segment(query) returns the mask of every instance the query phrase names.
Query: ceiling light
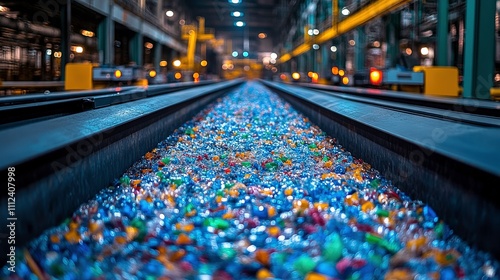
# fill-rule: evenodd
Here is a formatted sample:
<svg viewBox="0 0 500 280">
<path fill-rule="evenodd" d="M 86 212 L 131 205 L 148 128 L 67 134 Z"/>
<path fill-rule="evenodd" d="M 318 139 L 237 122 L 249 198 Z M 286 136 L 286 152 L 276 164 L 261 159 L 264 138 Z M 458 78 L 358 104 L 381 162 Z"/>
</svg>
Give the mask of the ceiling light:
<svg viewBox="0 0 500 280">
<path fill-rule="evenodd" d="M 241 0 L 229 0 L 230 3 L 237 4 L 241 3 Z"/>
<path fill-rule="evenodd" d="M 346 16 L 350 14 L 349 8 L 348 10 L 345 6 L 341 11 L 342 15 Z"/>
<path fill-rule="evenodd" d="M 241 27 L 245 25 L 246 24 L 242 21 L 237 21 L 235 24 L 236 26 Z"/>
<path fill-rule="evenodd" d="M 243 57 L 248 57 L 249 53 L 246 51 L 245 51 L 242 53 Z"/>
<path fill-rule="evenodd" d="M 232 54 L 233 57 L 237 57 L 238 56 L 238 52 L 237 51 L 233 51 Z"/>
<path fill-rule="evenodd" d="M 168 17 L 172 17 L 174 14 L 174 12 L 170 10 L 166 11 L 166 16 Z"/>
<path fill-rule="evenodd" d="M 232 14 L 232 16 L 237 17 L 239 17 L 243 16 L 243 13 L 238 11 L 234 11 Z"/>
<path fill-rule="evenodd" d="M 258 38 L 263 39 L 267 37 L 267 34 L 265 33 L 259 33 L 258 36 Z"/>
</svg>

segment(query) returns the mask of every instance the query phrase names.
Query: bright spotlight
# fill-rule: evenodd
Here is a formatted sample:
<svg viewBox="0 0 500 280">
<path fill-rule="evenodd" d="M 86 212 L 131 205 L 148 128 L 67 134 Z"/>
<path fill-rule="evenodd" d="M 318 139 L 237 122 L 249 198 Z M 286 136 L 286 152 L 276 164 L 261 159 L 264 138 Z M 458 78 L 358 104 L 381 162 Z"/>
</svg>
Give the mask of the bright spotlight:
<svg viewBox="0 0 500 280">
<path fill-rule="evenodd" d="M 166 15 L 167 17 L 171 17 L 174 16 L 174 12 L 170 10 L 168 10 L 167 12 L 166 10 Z"/>
</svg>

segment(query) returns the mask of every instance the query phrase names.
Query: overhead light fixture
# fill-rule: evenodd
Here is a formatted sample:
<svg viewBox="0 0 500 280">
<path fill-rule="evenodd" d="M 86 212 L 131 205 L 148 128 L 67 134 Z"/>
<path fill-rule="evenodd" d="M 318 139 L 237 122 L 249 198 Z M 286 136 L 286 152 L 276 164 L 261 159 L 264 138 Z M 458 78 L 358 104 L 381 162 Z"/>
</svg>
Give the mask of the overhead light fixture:
<svg viewBox="0 0 500 280">
<path fill-rule="evenodd" d="M 233 51 L 232 54 L 233 57 L 237 57 L 238 56 L 238 52 L 237 51 Z"/>
<path fill-rule="evenodd" d="M 242 53 L 243 57 L 248 57 L 249 53 L 246 51 L 245 51 Z"/>
<path fill-rule="evenodd" d="M 233 13 L 232 11 L 232 16 L 236 17 L 240 17 L 243 16 L 243 13 L 238 11 L 234 11 Z"/>
<path fill-rule="evenodd" d="M 267 37 L 267 34 L 265 33 L 259 33 L 258 36 L 258 38 L 263 39 Z"/>
<path fill-rule="evenodd" d="M 229 0 L 230 3 L 237 4 L 241 3 L 241 0 Z"/>
<path fill-rule="evenodd" d="M 342 15 L 346 16 L 350 14 L 350 10 L 346 7 L 344 7 L 341 11 Z"/>
<path fill-rule="evenodd" d="M 242 21 L 239 21 L 235 22 L 235 25 L 239 27 L 241 27 L 245 25 L 246 24 Z"/>
<path fill-rule="evenodd" d="M 167 12 L 165 13 L 167 17 L 171 17 L 174 16 L 174 12 L 170 10 L 167 10 L 169 11 L 165 11 Z"/>
</svg>

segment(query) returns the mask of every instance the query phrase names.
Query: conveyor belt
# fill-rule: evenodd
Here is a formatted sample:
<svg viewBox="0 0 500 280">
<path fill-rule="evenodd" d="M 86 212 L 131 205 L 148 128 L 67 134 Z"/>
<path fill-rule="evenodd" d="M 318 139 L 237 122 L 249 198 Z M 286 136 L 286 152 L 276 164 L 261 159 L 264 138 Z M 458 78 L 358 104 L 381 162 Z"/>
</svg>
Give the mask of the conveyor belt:
<svg viewBox="0 0 500 280">
<path fill-rule="evenodd" d="M 31 94 L 20 96 L 10 96 L 0 98 L 0 123 L 3 127 L 16 126 L 24 123 L 51 118 L 122 103 L 185 89 L 214 84 L 214 81 L 203 81 L 201 82 L 191 82 L 155 85 L 144 87 L 133 86 L 109 88 L 87 91 L 81 91 L 59 92 L 47 94 Z"/>
<path fill-rule="evenodd" d="M 411 93 L 368 88 L 350 87 L 332 86 L 316 84 L 297 83 L 296 85 L 306 88 L 313 89 L 337 95 L 342 94 L 370 99 L 389 101 L 431 108 L 441 109 L 454 112 L 465 113 L 495 117 L 500 117 L 500 103 L 485 100 L 449 98 Z"/>
<path fill-rule="evenodd" d="M 334 137 L 355 156 L 364 160 L 393 180 L 395 185 L 414 197 L 430 204 L 453 229 L 471 243 L 498 256 L 499 250 L 496 239 L 499 233 L 499 202 L 495 201 L 494 188 L 499 185 L 500 172 L 495 168 L 494 161 L 500 151 L 492 149 L 494 141 L 498 142 L 499 130 L 495 125 L 481 126 L 441 119 L 426 117 L 394 109 L 395 103 L 390 106 L 371 105 L 365 102 L 335 98 L 312 91 L 285 85 L 263 82 L 300 110 L 325 131 Z M 23 221 L 17 237 L 20 245 L 29 240 L 48 227 L 56 224 L 66 217 L 79 205 L 116 177 L 177 127 L 228 90 L 241 84 L 240 80 L 228 82 L 98 109 L 0 131 L 0 144 L 3 156 L 0 160 L 2 171 L 9 166 L 16 166 L 17 189 L 16 194 L 18 219 Z M 4 193 L 0 208 L 7 208 Z M 10 135 L 17 135 L 16 141 L 8 140 Z M 439 134 L 434 133 L 436 128 L 440 129 Z M 471 221 L 466 226 L 463 221 Z"/>
<path fill-rule="evenodd" d="M 179 91 L 166 95 L 159 95 L 158 87 L 152 87 L 153 97 L 65 116 L 0 130 L 0 145 L 1 149 L 0 168 L 6 179 L 8 167 L 14 166 L 16 170 L 16 213 L 19 221 L 17 231 L 16 241 L 19 246 L 37 235 L 50 226 L 54 226 L 81 204 L 109 183 L 140 157 L 205 106 L 229 90 L 241 84 L 242 80 L 233 80 Z M 7 209 L 7 193 L 2 191 L 0 209 Z M 0 220 L 6 222 L 6 211 L 1 210 Z M 0 251 L 5 252 L 7 244 L 4 242 Z"/>
<path fill-rule="evenodd" d="M 328 133 L 335 136 L 348 150 L 369 162 L 392 180 L 403 190 L 412 196 L 430 204 L 438 213 L 460 236 L 483 249 L 500 256 L 500 244 L 496 241 L 500 233 L 500 205 L 496 192 L 500 183 L 499 146 L 500 140 L 496 104 L 478 102 L 478 111 L 483 115 L 476 115 L 445 110 L 438 111 L 432 108 L 419 109 L 415 106 L 410 107 L 406 104 L 396 104 L 395 100 L 400 98 L 392 97 L 390 102 L 378 100 L 375 107 L 368 104 L 373 102 L 342 94 L 324 93 L 286 84 L 265 82 L 268 87 L 279 92 L 281 96 L 306 115 Z M 455 107 L 456 101 L 448 100 L 446 108 Z M 419 99 L 419 106 L 428 104 Z M 355 90 L 362 95 L 367 95 L 360 89 Z"/>
</svg>

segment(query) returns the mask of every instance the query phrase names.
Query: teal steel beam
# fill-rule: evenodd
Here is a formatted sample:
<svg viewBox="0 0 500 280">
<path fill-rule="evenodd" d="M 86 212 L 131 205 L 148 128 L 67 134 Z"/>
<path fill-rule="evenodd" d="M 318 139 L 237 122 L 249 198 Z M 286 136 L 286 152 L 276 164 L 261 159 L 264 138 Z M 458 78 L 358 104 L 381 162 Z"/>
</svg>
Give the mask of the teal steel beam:
<svg viewBox="0 0 500 280">
<path fill-rule="evenodd" d="M 98 44 L 99 58 L 99 64 L 112 65 L 114 62 L 114 40 L 115 36 L 114 27 L 114 22 L 111 17 L 106 17 L 99 23 L 97 31 Z"/>
<path fill-rule="evenodd" d="M 366 37 L 365 30 L 364 26 L 362 26 L 357 28 L 356 33 L 357 38 L 355 41 L 355 70 L 357 71 L 361 70 L 365 68 L 366 42 Z"/>
<path fill-rule="evenodd" d="M 143 37 L 141 33 L 135 33 L 130 42 L 129 52 L 130 54 L 130 60 L 131 62 L 135 62 L 136 65 L 142 66 L 143 64 Z"/>
<path fill-rule="evenodd" d="M 496 1 L 474 1 L 470 0 L 466 2 L 466 25 L 464 61 L 463 92 L 463 97 L 467 98 L 490 99 L 490 89 L 493 85 L 494 63 L 495 39 L 495 21 Z"/>
<path fill-rule="evenodd" d="M 386 66 L 390 67 L 394 67 L 398 63 L 398 59 L 400 54 L 399 39 L 400 41 L 400 26 L 401 16 L 400 12 L 396 12 L 389 15 L 384 19 L 386 26 L 386 41 L 387 45 L 386 62 Z"/>
<path fill-rule="evenodd" d="M 71 0 L 66 0 L 61 6 L 61 49 L 62 53 L 61 62 L 61 80 L 65 80 L 65 68 L 66 64 L 70 62 L 71 45 L 70 36 L 71 32 L 70 28 L 71 24 Z"/>
<path fill-rule="evenodd" d="M 160 72 L 160 64 L 162 53 L 162 47 L 161 43 L 157 42 L 154 46 L 154 53 L 153 62 L 155 71 L 159 74 Z"/>
<path fill-rule="evenodd" d="M 449 48 L 448 43 L 449 10 L 448 12 L 449 6 L 449 0 L 439 0 L 437 7 L 438 11 L 437 20 L 436 57 L 436 66 L 449 66 L 448 51 Z"/>
</svg>

